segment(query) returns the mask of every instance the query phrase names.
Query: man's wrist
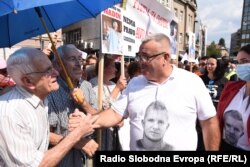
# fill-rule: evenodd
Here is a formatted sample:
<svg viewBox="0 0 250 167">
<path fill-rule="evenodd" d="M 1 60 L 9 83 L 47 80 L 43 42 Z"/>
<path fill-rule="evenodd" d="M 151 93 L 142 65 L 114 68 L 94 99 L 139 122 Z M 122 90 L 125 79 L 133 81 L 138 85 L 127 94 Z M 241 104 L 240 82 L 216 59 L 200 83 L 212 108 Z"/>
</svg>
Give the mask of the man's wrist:
<svg viewBox="0 0 250 167">
<path fill-rule="evenodd" d="M 82 107 L 86 107 L 87 105 L 87 104 L 86 100 L 83 100 L 82 105 Z"/>
</svg>

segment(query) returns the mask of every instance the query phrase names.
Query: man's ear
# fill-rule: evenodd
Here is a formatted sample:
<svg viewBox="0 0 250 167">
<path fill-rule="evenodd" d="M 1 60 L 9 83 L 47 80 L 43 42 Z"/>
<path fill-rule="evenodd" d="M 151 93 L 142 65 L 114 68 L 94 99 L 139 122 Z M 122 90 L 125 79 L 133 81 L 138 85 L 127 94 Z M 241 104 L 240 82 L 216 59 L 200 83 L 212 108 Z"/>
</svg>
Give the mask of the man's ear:
<svg viewBox="0 0 250 167">
<path fill-rule="evenodd" d="M 164 56 L 165 60 L 168 60 L 169 62 L 170 58 L 170 54 L 166 53 Z"/>
<path fill-rule="evenodd" d="M 170 55 L 167 53 L 166 53 L 163 55 L 164 59 L 163 67 L 164 67 L 166 63 L 170 63 Z"/>
<path fill-rule="evenodd" d="M 21 80 L 24 86 L 30 89 L 34 89 L 35 87 L 34 83 L 31 79 L 26 76 L 25 76 L 21 78 Z"/>
<path fill-rule="evenodd" d="M 169 122 L 166 127 L 166 129 L 168 129 L 170 125 Z"/>
</svg>

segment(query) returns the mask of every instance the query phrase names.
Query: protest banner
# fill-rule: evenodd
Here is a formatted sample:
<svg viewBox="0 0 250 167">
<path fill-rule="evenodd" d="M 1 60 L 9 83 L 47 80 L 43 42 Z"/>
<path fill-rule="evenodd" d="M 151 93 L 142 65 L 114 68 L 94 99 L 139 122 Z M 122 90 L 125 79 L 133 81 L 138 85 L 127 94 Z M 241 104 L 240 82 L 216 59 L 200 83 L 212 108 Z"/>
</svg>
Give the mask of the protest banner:
<svg viewBox="0 0 250 167">
<path fill-rule="evenodd" d="M 164 33 L 170 37 L 170 23 L 173 19 L 174 16 L 172 12 L 163 6 L 159 2 L 155 1 L 141 0 L 128 0 L 122 4 L 124 5 L 117 5 L 102 12 L 102 40 L 102 53 L 117 54 L 125 55 L 130 56 L 135 56 L 138 51 L 142 39 L 149 35 L 153 33 Z M 116 33 L 109 35 L 109 30 Z M 115 26 L 117 31 L 113 31 Z"/>
</svg>

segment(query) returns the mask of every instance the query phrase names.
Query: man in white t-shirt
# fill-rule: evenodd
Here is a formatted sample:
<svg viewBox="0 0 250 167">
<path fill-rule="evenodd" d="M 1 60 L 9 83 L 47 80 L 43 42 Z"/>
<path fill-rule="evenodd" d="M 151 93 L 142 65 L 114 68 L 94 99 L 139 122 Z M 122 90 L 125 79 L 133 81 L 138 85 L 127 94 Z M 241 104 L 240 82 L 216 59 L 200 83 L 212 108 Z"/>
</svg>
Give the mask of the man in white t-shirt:
<svg viewBox="0 0 250 167">
<path fill-rule="evenodd" d="M 141 122 L 143 121 L 147 106 L 154 101 L 162 101 L 167 108 L 169 121 L 169 126 L 165 133 L 163 138 L 164 142 L 173 148 L 172 150 L 196 150 L 197 146 L 197 141 L 196 120 L 198 119 L 201 125 L 204 139 L 204 143 L 206 150 L 218 150 L 220 142 L 220 131 L 215 109 L 211 100 L 211 98 L 205 86 L 202 81 L 197 75 L 171 65 L 170 60 L 170 51 L 171 46 L 169 38 L 163 34 L 156 34 L 149 37 L 143 41 L 139 49 L 139 53 L 137 59 L 141 65 L 141 71 L 143 75 L 133 78 L 129 83 L 127 87 L 117 101 L 113 102 L 111 107 L 98 115 L 98 119 L 95 123 L 95 127 L 110 127 L 116 124 L 125 118 L 130 117 L 130 150 L 139 150 L 136 141 L 143 138 L 143 126 Z"/>
</svg>

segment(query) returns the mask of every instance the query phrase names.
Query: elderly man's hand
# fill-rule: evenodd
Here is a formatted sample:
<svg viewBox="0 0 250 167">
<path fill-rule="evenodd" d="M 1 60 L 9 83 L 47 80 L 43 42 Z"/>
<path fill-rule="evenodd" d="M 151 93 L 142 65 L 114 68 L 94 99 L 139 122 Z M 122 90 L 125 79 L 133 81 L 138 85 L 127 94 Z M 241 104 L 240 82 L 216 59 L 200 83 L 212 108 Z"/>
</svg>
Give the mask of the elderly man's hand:
<svg viewBox="0 0 250 167">
<path fill-rule="evenodd" d="M 123 120 L 116 125 L 116 126 L 120 128 L 124 125 L 124 120 Z"/>
<path fill-rule="evenodd" d="M 79 134 L 80 132 L 81 136 L 85 136 L 90 134 L 94 132 L 94 128 L 93 123 L 94 122 L 96 121 L 97 117 L 92 117 L 92 115 L 90 114 L 85 115 L 82 111 L 81 113 L 77 108 L 74 113 L 70 114 L 69 119 L 68 126 L 68 130 L 71 132 L 77 130 L 79 130 Z"/>
<path fill-rule="evenodd" d="M 87 156 L 91 157 L 93 156 L 95 152 L 98 148 L 99 145 L 92 139 L 90 139 L 82 138 L 74 147 L 83 151 L 87 154 Z"/>
<path fill-rule="evenodd" d="M 85 98 L 81 89 L 77 88 L 75 88 L 71 91 L 71 95 L 75 102 L 80 105 L 84 105 L 85 102 L 86 104 Z"/>
</svg>

